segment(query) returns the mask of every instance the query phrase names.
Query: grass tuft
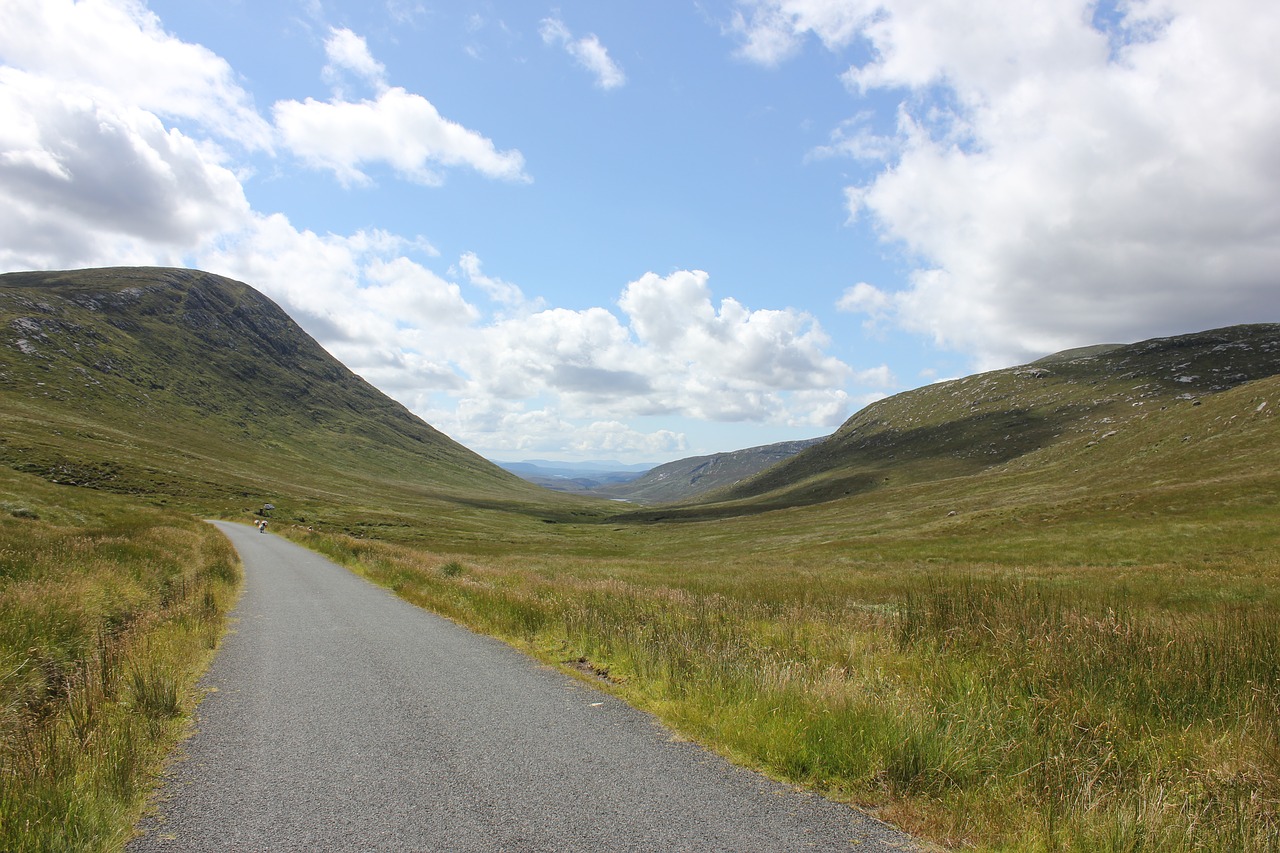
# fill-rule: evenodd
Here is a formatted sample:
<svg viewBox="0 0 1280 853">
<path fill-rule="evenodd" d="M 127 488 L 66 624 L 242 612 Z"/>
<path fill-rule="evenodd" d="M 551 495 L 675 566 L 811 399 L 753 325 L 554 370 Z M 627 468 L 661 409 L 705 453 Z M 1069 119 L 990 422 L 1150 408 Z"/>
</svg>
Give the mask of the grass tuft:
<svg viewBox="0 0 1280 853">
<path fill-rule="evenodd" d="M 129 836 L 155 778 L 158 765 L 182 735 L 194 681 L 216 645 L 239 581 L 239 569 L 230 545 L 213 527 L 89 492 L 68 492 L 0 472 L 0 491 L 15 485 L 57 502 L 44 505 L 39 513 L 44 519 L 75 516 L 75 524 L 0 516 L 0 850 L 15 851 L 118 850 Z"/>
</svg>

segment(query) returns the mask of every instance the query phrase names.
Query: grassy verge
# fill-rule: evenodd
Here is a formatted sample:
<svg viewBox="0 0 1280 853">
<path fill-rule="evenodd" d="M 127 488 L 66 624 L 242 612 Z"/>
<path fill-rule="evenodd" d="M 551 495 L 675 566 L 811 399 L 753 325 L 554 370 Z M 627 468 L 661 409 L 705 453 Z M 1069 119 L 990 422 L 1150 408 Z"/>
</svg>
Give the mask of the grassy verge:
<svg viewBox="0 0 1280 853">
<path fill-rule="evenodd" d="M 1050 851 L 1280 851 L 1280 639 L 1275 562 L 1257 554 L 1229 568 L 1164 563 L 1107 567 L 935 562 L 900 557 L 926 545 L 878 542 L 874 547 L 899 552 L 855 565 L 738 554 L 731 572 L 711 554 L 681 560 L 432 554 L 418 548 L 297 532 L 299 539 L 417 603 L 582 673 L 739 761 L 873 809 L 912 832 L 946 844 L 985 850 Z"/>
<path fill-rule="evenodd" d="M 228 543 L 209 525 L 84 490 L 63 489 L 6 472 L 0 482 L 0 849 L 15 851 L 119 850 L 127 839 L 162 760 L 182 736 L 196 678 L 218 642 L 239 582 L 238 562 Z"/>
</svg>

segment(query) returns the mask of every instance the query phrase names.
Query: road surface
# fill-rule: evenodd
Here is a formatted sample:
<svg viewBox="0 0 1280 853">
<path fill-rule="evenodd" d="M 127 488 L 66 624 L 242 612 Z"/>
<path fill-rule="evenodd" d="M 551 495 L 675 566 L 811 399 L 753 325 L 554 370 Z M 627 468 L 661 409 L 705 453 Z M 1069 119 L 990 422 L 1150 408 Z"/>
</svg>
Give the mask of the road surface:
<svg viewBox="0 0 1280 853">
<path fill-rule="evenodd" d="M 280 537 L 243 525 L 217 522 L 241 554 L 247 580 L 233 626 L 202 684 L 211 691 L 196 711 L 197 729 L 168 773 L 156 813 L 144 819 L 128 853 L 219 851 L 593 851 L 879 851 L 913 849 L 909 838 L 852 809 L 779 785 L 675 737 L 652 718 L 551 668 L 419 608 Z"/>
</svg>

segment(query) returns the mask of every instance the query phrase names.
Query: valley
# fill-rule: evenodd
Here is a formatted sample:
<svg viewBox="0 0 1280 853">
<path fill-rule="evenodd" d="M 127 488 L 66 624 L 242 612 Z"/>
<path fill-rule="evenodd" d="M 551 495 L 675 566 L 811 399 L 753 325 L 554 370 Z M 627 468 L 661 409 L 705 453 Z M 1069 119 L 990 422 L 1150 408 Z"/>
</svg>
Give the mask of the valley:
<svg viewBox="0 0 1280 853">
<path fill-rule="evenodd" d="M 909 391 L 863 408 L 830 437 L 708 491 L 636 505 L 542 489 L 488 462 L 432 428 L 335 361 L 251 286 L 188 270 L 125 269 L 0 275 L 0 610 L 4 743 L 0 801 L 28 824 L 5 823 L 5 849 L 47 849 L 74 831 L 122 840 L 142 806 L 152 765 L 175 742 L 233 598 L 235 574 L 224 544 L 200 518 L 247 521 L 269 512 L 272 529 L 416 603 L 582 677 L 739 763 L 857 806 L 939 846 L 981 850 L 1280 850 L 1280 429 L 1280 324 L 1256 324 L 1079 351 Z M 156 746 L 95 751 L 124 728 Z M 139 756 L 126 774 L 120 754 Z"/>
</svg>

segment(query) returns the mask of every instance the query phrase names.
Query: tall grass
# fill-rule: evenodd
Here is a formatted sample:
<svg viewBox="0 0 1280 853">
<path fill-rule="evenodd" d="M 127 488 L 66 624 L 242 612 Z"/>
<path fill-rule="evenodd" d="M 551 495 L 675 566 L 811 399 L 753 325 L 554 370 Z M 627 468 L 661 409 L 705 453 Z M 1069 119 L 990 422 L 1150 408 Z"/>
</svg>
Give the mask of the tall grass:
<svg viewBox="0 0 1280 853">
<path fill-rule="evenodd" d="M 1280 851 L 1280 631 L 1274 604 L 1203 596 L 1197 606 L 1162 607 L 1131 591 L 1136 569 L 1117 582 L 1050 572 L 943 568 L 898 563 L 848 582 L 836 574 L 794 585 L 781 564 L 738 566 L 751 580 L 716 590 L 701 588 L 701 571 L 668 566 L 662 574 L 624 579 L 625 566 L 611 574 L 609 563 L 544 565 L 427 554 L 401 546 L 310 534 L 305 541 L 413 601 L 562 663 L 663 716 L 680 730 L 746 763 L 872 808 L 910 830 L 945 843 L 990 851 Z"/>
<path fill-rule="evenodd" d="M 239 577 L 238 563 L 228 543 L 211 526 L 110 500 L 79 496 L 90 508 L 77 519 L 55 509 L 53 521 L 40 518 L 46 511 L 0 512 L 0 849 L 10 851 L 119 850 L 130 833 L 161 760 L 181 736 L 195 678 L 218 641 Z"/>
</svg>

